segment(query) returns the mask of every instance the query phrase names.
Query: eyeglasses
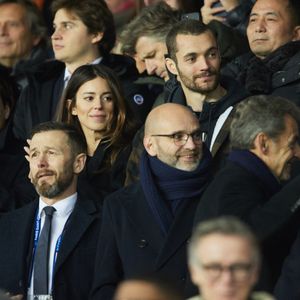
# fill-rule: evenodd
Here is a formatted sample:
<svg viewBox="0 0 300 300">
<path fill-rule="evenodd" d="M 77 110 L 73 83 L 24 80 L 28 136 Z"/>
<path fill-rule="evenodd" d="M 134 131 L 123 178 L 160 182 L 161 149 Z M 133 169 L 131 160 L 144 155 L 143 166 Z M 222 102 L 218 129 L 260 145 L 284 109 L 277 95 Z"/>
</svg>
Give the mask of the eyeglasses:
<svg viewBox="0 0 300 300">
<path fill-rule="evenodd" d="M 199 145 L 202 143 L 202 132 L 199 130 L 198 130 L 191 133 L 180 132 L 176 132 L 172 134 L 155 134 L 150 136 L 159 137 L 167 137 L 173 139 L 174 144 L 178 146 L 184 146 L 186 143 L 189 137 L 191 136 L 194 143 L 194 144 Z"/>
<path fill-rule="evenodd" d="M 229 272 L 235 281 L 244 281 L 248 279 L 249 275 L 253 268 L 253 264 L 249 263 L 238 263 L 227 266 L 223 266 L 219 264 L 200 264 L 201 268 L 205 271 L 206 275 L 212 280 L 218 280 L 224 272 Z"/>
</svg>

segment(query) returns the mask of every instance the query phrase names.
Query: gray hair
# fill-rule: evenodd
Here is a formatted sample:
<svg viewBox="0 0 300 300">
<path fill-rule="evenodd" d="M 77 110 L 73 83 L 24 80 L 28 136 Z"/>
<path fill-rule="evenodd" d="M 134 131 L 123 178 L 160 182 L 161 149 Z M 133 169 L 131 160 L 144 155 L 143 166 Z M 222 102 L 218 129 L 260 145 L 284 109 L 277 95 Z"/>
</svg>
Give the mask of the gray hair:
<svg viewBox="0 0 300 300">
<path fill-rule="evenodd" d="M 194 229 L 191 239 L 190 243 L 188 245 L 188 261 L 190 265 L 198 264 L 199 260 L 197 257 L 197 247 L 201 240 L 206 237 L 210 235 L 217 234 L 228 236 L 235 236 L 240 237 L 248 241 L 252 248 L 253 256 L 252 258 L 254 263 L 258 266 L 260 265 L 261 257 L 259 246 L 257 239 L 253 233 L 248 226 L 241 221 L 235 217 L 231 216 L 224 216 L 199 223 Z"/>
<path fill-rule="evenodd" d="M 47 32 L 47 28 L 43 17 L 39 9 L 35 4 L 33 1 L 27 0 L 0 0 L 0 5 L 7 4 L 15 4 L 19 5 L 23 7 L 25 11 L 26 20 L 30 31 L 33 36 L 41 38 L 40 44 L 41 43 L 46 44 L 48 39 Z"/>
<path fill-rule="evenodd" d="M 157 4 L 148 6 L 142 9 L 138 16 L 137 16 L 129 23 L 121 34 L 120 41 L 122 45 L 121 49 L 122 53 L 132 55 L 136 53 L 135 49 L 137 41 L 141 37 L 150 37 L 155 39 L 156 41 L 165 43 L 166 37 L 171 28 L 180 20 L 180 12 L 175 11 L 164 2 L 162 1 Z"/>
<path fill-rule="evenodd" d="M 275 140 L 285 129 L 285 119 L 286 115 L 291 116 L 298 124 L 300 120 L 300 110 L 295 104 L 284 98 L 270 95 L 255 95 L 247 98 L 236 106 L 236 110 L 231 124 L 230 133 L 230 141 L 232 149 L 244 149 L 248 150 L 254 148 L 254 141 L 257 135 L 262 132 L 266 134 L 270 138 Z"/>
</svg>

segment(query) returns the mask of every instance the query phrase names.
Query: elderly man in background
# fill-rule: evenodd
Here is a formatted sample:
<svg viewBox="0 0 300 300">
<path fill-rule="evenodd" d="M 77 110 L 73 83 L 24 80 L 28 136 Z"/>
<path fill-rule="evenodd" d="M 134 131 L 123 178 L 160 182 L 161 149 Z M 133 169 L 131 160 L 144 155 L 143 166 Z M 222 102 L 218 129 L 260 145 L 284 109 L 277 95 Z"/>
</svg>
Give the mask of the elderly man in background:
<svg viewBox="0 0 300 300">
<path fill-rule="evenodd" d="M 257 280 L 260 267 L 260 253 L 257 240 L 249 228 L 237 219 L 232 217 L 224 217 L 217 219 L 213 219 L 197 225 L 192 235 L 190 244 L 188 246 L 188 261 L 192 279 L 194 284 L 198 286 L 201 296 L 194 296 L 188 300 L 271 300 L 274 299 L 268 294 L 260 292 L 251 292 Z"/>
</svg>

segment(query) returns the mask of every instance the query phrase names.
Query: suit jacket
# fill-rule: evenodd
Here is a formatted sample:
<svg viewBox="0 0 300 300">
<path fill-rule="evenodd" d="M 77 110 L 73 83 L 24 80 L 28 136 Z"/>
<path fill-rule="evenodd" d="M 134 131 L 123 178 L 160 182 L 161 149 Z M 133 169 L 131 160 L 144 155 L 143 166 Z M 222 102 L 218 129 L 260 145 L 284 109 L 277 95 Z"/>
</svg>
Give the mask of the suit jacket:
<svg viewBox="0 0 300 300">
<path fill-rule="evenodd" d="M 265 272 L 262 276 L 261 283 L 261 287 L 271 289 L 277 279 L 284 258 L 288 253 L 292 243 L 300 226 L 300 220 L 299 201 L 300 193 L 299 176 L 293 180 L 274 195 L 267 189 L 265 184 L 256 176 L 237 163 L 229 161 L 225 167 L 219 172 L 203 194 L 195 215 L 195 223 L 223 215 L 233 215 L 238 217 L 250 225 L 262 243 L 262 248 L 265 260 Z"/>
<path fill-rule="evenodd" d="M 73 211 L 60 248 L 55 266 L 53 278 L 53 299 L 59 300 L 74 299 L 87 299 L 91 286 L 93 274 L 97 240 L 100 222 L 99 214 L 99 210 L 96 205 L 92 202 L 79 197 Z M 25 300 L 28 287 L 30 267 L 32 262 L 33 236 L 35 215 L 38 207 L 38 200 L 9 214 L 2 216 L 0 220 L 0 287 L 8 291 L 13 294 L 23 294 Z"/>
<path fill-rule="evenodd" d="M 92 299 L 103 300 L 107 300 L 112 299 L 115 287 L 122 279 L 134 276 L 157 273 L 158 274 L 173 277 L 184 290 L 187 297 L 197 293 L 197 289 L 193 287 L 188 278 L 188 273 L 186 259 L 186 245 L 191 234 L 194 213 L 198 200 L 194 199 L 187 202 L 182 206 L 176 214 L 174 221 L 166 237 L 164 236 L 146 200 L 140 183 L 139 182 L 116 192 L 107 197 L 104 203 L 102 228 L 99 240 L 95 270 L 95 275 L 92 295 Z"/>
</svg>

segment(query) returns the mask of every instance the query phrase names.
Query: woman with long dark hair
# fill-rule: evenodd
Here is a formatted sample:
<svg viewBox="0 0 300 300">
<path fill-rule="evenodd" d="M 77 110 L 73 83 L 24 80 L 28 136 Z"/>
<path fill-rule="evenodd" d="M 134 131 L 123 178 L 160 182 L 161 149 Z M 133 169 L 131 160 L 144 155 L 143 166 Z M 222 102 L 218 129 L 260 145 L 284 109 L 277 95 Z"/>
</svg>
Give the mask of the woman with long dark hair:
<svg viewBox="0 0 300 300">
<path fill-rule="evenodd" d="M 79 179 L 79 188 L 84 183 L 92 186 L 97 195 L 105 195 L 121 187 L 124 184 L 126 163 L 131 150 L 131 141 L 135 132 L 135 127 L 131 113 L 125 101 L 119 81 L 113 71 L 106 67 L 101 65 L 85 65 L 78 68 L 73 74 L 65 90 L 63 97 L 62 106 L 59 111 L 58 120 L 64 122 L 75 125 L 84 135 L 86 139 L 88 147 L 88 159 L 85 171 Z"/>
</svg>

